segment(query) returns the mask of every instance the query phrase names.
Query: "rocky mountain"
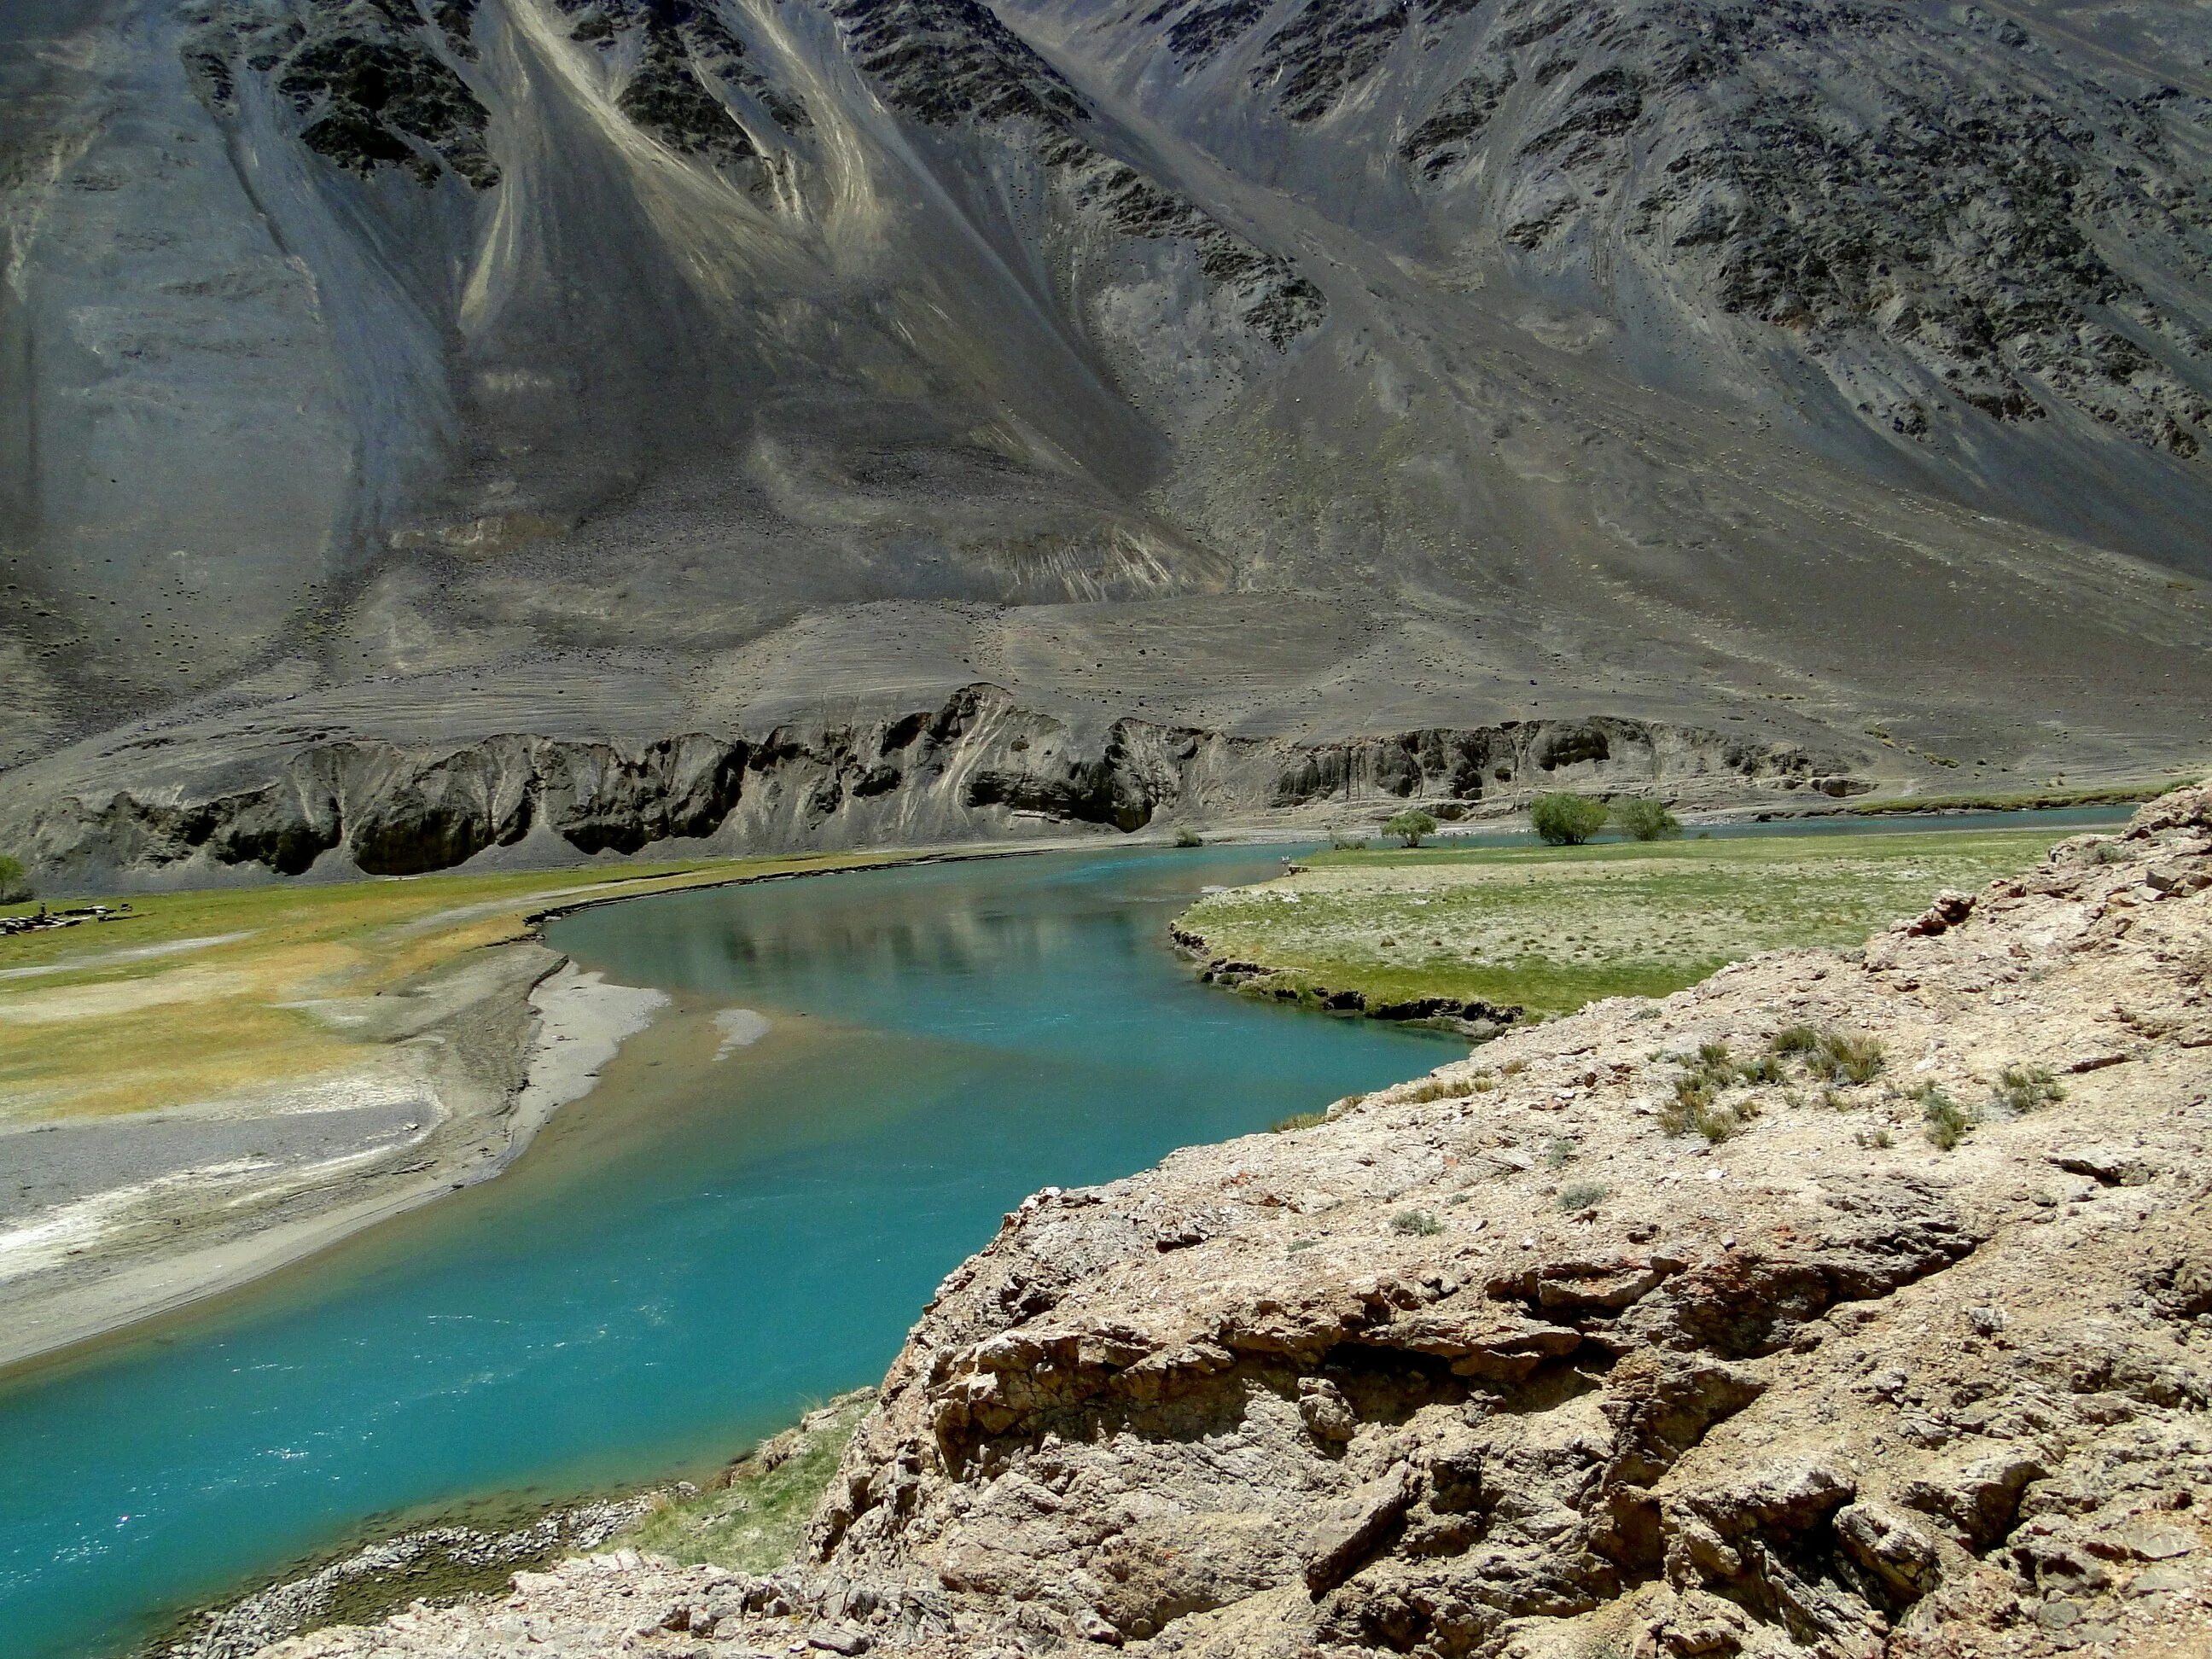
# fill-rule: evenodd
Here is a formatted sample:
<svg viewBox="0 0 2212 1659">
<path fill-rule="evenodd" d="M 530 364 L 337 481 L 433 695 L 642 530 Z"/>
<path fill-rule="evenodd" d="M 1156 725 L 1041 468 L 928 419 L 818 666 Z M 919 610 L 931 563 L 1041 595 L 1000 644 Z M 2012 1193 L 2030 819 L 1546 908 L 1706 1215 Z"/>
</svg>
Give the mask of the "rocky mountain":
<svg viewBox="0 0 2212 1659">
<path fill-rule="evenodd" d="M 1110 1186 L 1033 1194 L 923 1310 L 790 1567 L 763 1576 L 616 1554 L 516 1578 L 511 1595 L 304 1636 L 270 1650 L 283 1659 L 629 1653 L 698 1658 L 805 1650 L 929 1659 L 1087 1650 L 1263 1659 L 1391 1653 L 1442 1659 L 1961 1659 L 1968 1654 L 2166 1659 L 2212 1646 L 2212 1188 L 2205 1051 L 2212 1036 L 2212 789 L 2150 805 L 2120 836 L 2076 837 L 2027 875 L 1936 901 L 1857 951 L 1754 957 L 1662 1001 L 1619 998 L 1488 1044 L 1428 1078 L 1333 1104 L 1325 1121 L 1183 1152 Z"/>
<path fill-rule="evenodd" d="M 0 817 L 17 836 L 125 791 L 191 809 L 337 742 L 398 748 L 424 775 L 487 738 L 612 744 L 630 759 L 698 733 L 725 744 L 896 719 L 982 684 L 1102 754 L 1119 720 L 1291 746 L 1594 715 L 1725 731 L 1920 787 L 2138 772 L 2201 757 L 2212 489 L 2212 24 L 2167 0 L 1952 6 L 1920 0 L 0 0 Z"/>
</svg>

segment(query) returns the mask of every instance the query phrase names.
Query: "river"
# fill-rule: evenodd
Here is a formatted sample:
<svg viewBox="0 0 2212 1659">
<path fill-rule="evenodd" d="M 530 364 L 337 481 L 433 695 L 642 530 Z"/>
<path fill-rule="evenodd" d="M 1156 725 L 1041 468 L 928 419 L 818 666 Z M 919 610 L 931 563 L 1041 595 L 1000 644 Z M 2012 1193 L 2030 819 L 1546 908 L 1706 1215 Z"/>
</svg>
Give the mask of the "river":
<svg viewBox="0 0 2212 1659">
<path fill-rule="evenodd" d="M 1098 1182 L 1146 1166 L 1177 1146 L 1224 1139 L 1441 1063 L 1459 1050 L 1437 1036 L 1282 1009 L 1201 988 L 1165 947 L 1165 922 L 1206 884 L 1257 880 L 1277 869 L 1280 848 L 1024 857 L 928 866 L 672 895 L 587 911 L 553 923 L 552 943 L 617 981 L 665 989 L 672 1004 L 501 1178 L 388 1224 L 254 1285 L 0 1384 L 0 1652 L 9 1659 L 70 1659 L 128 1650 L 178 1607 L 228 1594 L 378 1526 L 491 1493 L 551 1498 L 714 1466 L 829 1394 L 878 1378 L 939 1279 L 994 1234 L 1002 1212 L 1042 1185 Z"/>
</svg>

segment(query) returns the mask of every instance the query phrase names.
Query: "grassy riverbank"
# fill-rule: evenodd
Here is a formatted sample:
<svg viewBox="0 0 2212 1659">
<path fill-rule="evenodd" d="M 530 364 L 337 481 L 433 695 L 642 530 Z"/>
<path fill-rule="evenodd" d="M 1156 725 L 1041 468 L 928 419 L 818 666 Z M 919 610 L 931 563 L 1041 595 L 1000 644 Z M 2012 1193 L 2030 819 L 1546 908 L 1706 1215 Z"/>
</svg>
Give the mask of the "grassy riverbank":
<svg viewBox="0 0 2212 1659">
<path fill-rule="evenodd" d="M 2191 781 L 2190 775 L 2179 771 L 2149 781 L 2070 787 L 2057 787 L 2018 791 L 1972 791 L 1924 797 L 1907 796 L 1874 798 L 1825 809 L 1856 816 L 1901 816 L 1945 812 L 2064 809 L 2071 807 L 2140 805 Z"/>
<path fill-rule="evenodd" d="M 711 1563 L 748 1572 L 767 1572 L 791 1560 L 814 1507 L 834 1476 L 844 1450 L 876 1397 L 874 1389 L 863 1389 L 838 1396 L 757 1448 L 705 1490 L 681 1490 L 664 1494 L 648 1512 L 612 1541 L 685 1564 Z"/>
<path fill-rule="evenodd" d="M 246 1595 L 178 1613 L 140 1652 L 241 1653 L 338 1623 L 375 1623 L 421 1598 L 435 1603 L 503 1592 L 517 1571 L 542 1571 L 571 1554 L 629 1548 L 687 1563 L 710 1563 L 761 1574 L 788 1564 L 799 1547 L 805 1526 L 877 1391 L 863 1388 L 837 1396 L 756 1448 L 703 1486 L 686 1481 L 642 1492 L 631 1488 L 549 1504 L 499 1495 L 412 1515 L 399 1528 L 373 1528 L 337 1548 L 301 1560 Z"/>
<path fill-rule="evenodd" d="M 1178 920 L 1179 927 L 1204 939 L 1207 953 L 1273 969 L 1251 988 L 1361 993 L 1370 1005 L 1434 997 L 1514 1005 L 1548 1016 L 1611 994 L 1662 995 L 1692 984 L 1727 962 L 1788 945 L 1853 946 L 1889 921 L 1920 911 L 1940 887 L 1974 888 L 2033 865 L 2067 830 L 2029 829 L 1749 838 L 1556 848 L 1338 851 L 1317 854 L 1295 875 L 1205 897 Z"/>
<path fill-rule="evenodd" d="M 626 866 L 610 875 L 576 871 L 442 875 L 311 886 L 274 886 L 136 896 L 128 919 L 0 939 L 0 1123 L 135 1112 L 349 1072 L 380 1043 L 364 1031 L 358 1001 L 416 985 L 477 950 L 524 937 L 532 915 L 554 908 L 735 880 L 887 861 L 893 854 L 842 854 Z"/>
</svg>

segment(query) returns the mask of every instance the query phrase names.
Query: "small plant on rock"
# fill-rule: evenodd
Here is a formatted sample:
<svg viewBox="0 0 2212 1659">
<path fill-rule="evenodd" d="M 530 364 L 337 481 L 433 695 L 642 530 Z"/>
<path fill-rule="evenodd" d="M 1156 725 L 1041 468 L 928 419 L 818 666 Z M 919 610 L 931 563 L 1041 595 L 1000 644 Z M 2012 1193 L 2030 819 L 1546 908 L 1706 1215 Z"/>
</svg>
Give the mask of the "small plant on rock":
<svg viewBox="0 0 2212 1659">
<path fill-rule="evenodd" d="M 1316 1127 L 1328 1121 L 1326 1112 L 1307 1111 L 1286 1116 L 1271 1125 L 1271 1133 L 1281 1133 Z"/>
<path fill-rule="evenodd" d="M 1807 1057 L 1808 1068 L 1814 1076 L 1826 1081 L 1859 1085 L 1869 1082 L 1882 1073 L 1887 1064 L 1886 1050 L 1877 1039 L 1832 1030 L 1820 1033 L 1818 1048 Z"/>
<path fill-rule="evenodd" d="M 1578 1154 L 1578 1146 L 1571 1138 L 1560 1137 L 1553 1139 L 1547 1149 L 1545 1158 L 1547 1167 L 1555 1172 L 1562 1170 L 1575 1160 Z"/>
<path fill-rule="evenodd" d="M 1582 845 L 1602 830 L 1611 813 L 1604 802 L 1567 793 L 1551 793 L 1538 797 L 1530 808 L 1533 828 L 1540 839 L 1551 845 Z"/>
<path fill-rule="evenodd" d="M 1782 1060 L 1772 1054 L 1765 1054 L 1736 1064 L 1736 1071 L 1739 1080 L 1747 1085 L 1780 1084 L 1785 1081 L 1787 1074 Z"/>
<path fill-rule="evenodd" d="M 1398 838 L 1407 848 L 1418 848 L 1424 840 L 1436 834 L 1438 826 L 1436 819 L 1425 811 L 1409 810 L 1393 816 L 1383 823 L 1382 830 L 1385 834 Z"/>
<path fill-rule="evenodd" d="M 1706 1042 L 1687 1060 L 1674 1085 L 1674 1099 L 1662 1107 L 1659 1116 L 1662 1128 L 1672 1136 L 1695 1131 L 1716 1145 L 1730 1138 L 1760 1114 L 1757 1099 L 1745 1098 L 1723 1105 L 1721 1093 L 1741 1081 L 1763 1080 L 1764 1064 L 1747 1069 L 1737 1062 L 1725 1042 Z"/>
<path fill-rule="evenodd" d="M 1821 1034 L 1816 1027 L 1804 1023 L 1782 1028 L 1769 1039 L 1768 1054 L 1778 1058 L 1804 1058 L 1819 1051 L 1821 1046 Z"/>
<path fill-rule="evenodd" d="M 1429 1211 L 1410 1210 L 1400 1213 L 1393 1218 L 1390 1224 L 1394 1232 L 1408 1237 L 1428 1237 L 1440 1234 L 1443 1230 L 1442 1222 Z"/>
<path fill-rule="evenodd" d="M 1611 810 L 1612 820 L 1626 834 L 1638 842 L 1653 842 L 1680 836 L 1683 829 L 1680 821 L 1661 800 L 1648 797 L 1634 797 L 1614 803 Z"/>
<path fill-rule="evenodd" d="M 1413 1085 L 1404 1099 L 1412 1103 L 1426 1103 L 1445 1099 L 1460 1098 L 1473 1091 L 1475 1085 L 1468 1080 L 1431 1077 Z"/>
<path fill-rule="evenodd" d="M 1678 1135 L 1694 1131 L 1716 1145 L 1730 1138 L 1743 1126 L 1744 1115 L 1738 1109 L 1719 1104 L 1717 1089 L 1710 1076 L 1692 1073 L 1676 1079 L 1674 1098 L 1661 1108 L 1659 1120 L 1667 1134 Z"/>
<path fill-rule="evenodd" d="M 1993 1091 L 1994 1102 L 2015 1115 L 2028 1113 L 2064 1099 L 2066 1092 L 2047 1068 L 2011 1065 L 2002 1069 Z"/>
<path fill-rule="evenodd" d="M 1604 1184 L 1592 1182 L 1578 1182 L 1566 1184 L 1560 1188 L 1556 1198 L 1557 1207 L 1561 1211 L 1571 1213 L 1593 1210 L 1610 1195 L 1610 1188 Z"/>
<path fill-rule="evenodd" d="M 1934 1083 L 1923 1084 L 1914 1095 L 1922 1105 L 1924 1133 L 1929 1143 L 1943 1152 L 1954 1149 L 1974 1127 L 1976 1115 Z"/>
</svg>

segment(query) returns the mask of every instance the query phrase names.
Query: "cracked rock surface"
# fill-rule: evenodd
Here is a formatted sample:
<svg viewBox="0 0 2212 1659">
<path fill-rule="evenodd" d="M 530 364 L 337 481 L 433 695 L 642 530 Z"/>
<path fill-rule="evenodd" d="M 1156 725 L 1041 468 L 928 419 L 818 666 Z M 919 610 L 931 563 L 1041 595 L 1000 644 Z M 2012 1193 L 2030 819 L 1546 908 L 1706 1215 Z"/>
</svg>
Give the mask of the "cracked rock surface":
<svg viewBox="0 0 2212 1659">
<path fill-rule="evenodd" d="M 1101 1644 L 1158 1655 L 1821 1656 L 1826 1659 L 2203 1653 L 2212 1628 L 2212 788 L 2146 806 L 2123 836 L 2065 842 L 2033 874 L 1936 903 L 1856 953 L 1790 952 L 1753 959 L 1662 1002 L 1620 999 L 1501 1039 L 1429 1078 L 1339 1103 L 1322 1126 L 1186 1151 L 1125 1182 L 1031 1197 L 929 1304 L 823 1503 L 801 1561 L 763 1580 L 616 1555 L 519 1578 L 510 1598 L 306 1637 L 273 1650 L 289 1658 L 534 1652 L 1010 1654 Z M 1880 1068 L 1823 1072 L 1807 1030 L 1879 1045 Z M 1941 1098 L 1967 1121 L 1949 1151 L 1930 1138 Z M 1695 1133 L 1680 1109 L 1691 1098 L 1719 1129 Z"/>
</svg>

